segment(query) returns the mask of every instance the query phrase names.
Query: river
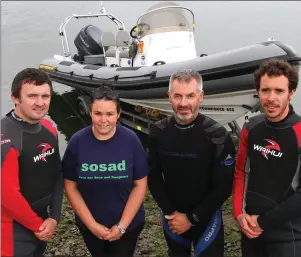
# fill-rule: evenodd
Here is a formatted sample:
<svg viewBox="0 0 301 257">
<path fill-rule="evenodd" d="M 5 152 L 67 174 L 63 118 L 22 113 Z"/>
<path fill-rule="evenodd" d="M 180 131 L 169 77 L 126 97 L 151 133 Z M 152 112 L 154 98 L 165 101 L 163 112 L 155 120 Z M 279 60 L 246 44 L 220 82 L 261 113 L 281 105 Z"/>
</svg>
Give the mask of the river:
<svg viewBox="0 0 301 257">
<path fill-rule="evenodd" d="M 192 9 L 195 14 L 196 22 L 196 38 L 197 54 L 211 54 L 264 41 L 272 37 L 293 47 L 297 52 L 301 54 L 301 2 L 295 1 L 234 1 L 230 2 L 224 1 L 178 1 L 178 3 Z M 12 81 L 17 72 L 26 67 L 37 67 L 42 60 L 55 54 L 62 54 L 61 41 L 59 35 L 59 26 L 67 16 L 74 13 L 79 14 L 94 13 L 100 11 L 100 1 L 94 1 L 1 1 L 1 8 L 1 114 L 3 115 L 14 107 L 10 99 L 10 89 Z M 58 127 L 61 153 L 65 151 L 66 143 L 72 134 L 90 122 L 79 117 L 71 104 L 73 98 L 68 87 L 55 83 L 54 88 L 57 93 L 53 98 L 48 118 L 54 120 Z M 123 21 L 128 31 L 135 25 L 137 18 L 152 5 L 155 1 L 104 1 L 104 6 L 108 12 L 113 14 Z M 83 20 L 75 20 L 67 27 L 69 41 L 72 45 L 71 50 L 75 53 L 73 41 L 80 29 L 87 24 L 95 24 L 108 31 L 113 27 L 103 19 Z M 301 115 L 300 90 L 299 88 L 292 102 L 297 112 Z"/>
</svg>

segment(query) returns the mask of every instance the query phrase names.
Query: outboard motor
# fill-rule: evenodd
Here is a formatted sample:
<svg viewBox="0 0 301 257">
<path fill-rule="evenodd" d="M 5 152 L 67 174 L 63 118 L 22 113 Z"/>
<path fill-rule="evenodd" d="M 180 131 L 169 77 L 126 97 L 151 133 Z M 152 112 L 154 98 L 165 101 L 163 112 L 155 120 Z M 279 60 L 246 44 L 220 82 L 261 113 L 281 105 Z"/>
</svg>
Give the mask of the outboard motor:
<svg viewBox="0 0 301 257">
<path fill-rule="evenodd" d="M 102 30 L 99 28 L 93 25 L 88 25 L 81 29 L 81 30 L 76 37 L 74 41 L 74 43 L 78 51 L 78 56 L 80 61 L 84 61 L 84 56 L 91 55 L 96 55 L 103 54 L 103 47 L 101 43 Z"/>
</svg>

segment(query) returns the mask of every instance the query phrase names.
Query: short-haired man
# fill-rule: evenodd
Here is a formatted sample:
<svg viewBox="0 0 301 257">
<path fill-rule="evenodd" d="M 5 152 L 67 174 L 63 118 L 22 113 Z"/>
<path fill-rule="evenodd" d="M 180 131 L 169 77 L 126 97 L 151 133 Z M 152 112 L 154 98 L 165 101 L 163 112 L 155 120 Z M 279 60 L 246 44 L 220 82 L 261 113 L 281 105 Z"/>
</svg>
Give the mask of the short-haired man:
<svg viewBox="0 0 301 257">
<path fill-rule="evenodd" d="M 170 79 L 169 90 L 169 100 L 175 114 L 156 123 L 151 129 L 149 147 L 150 172 L 149 177 L 149 188 L 152 195 L 164 214 L 163 221 L 164 234 L 169 249 L 168 254 L 173 257 L 178 256 L 185 257 L 191 256 L 191 245 L 193 244 L 195 257 L 219 257 L 224 256 L 224 236 L 221 207 L 231 193 L 233 179 L 235 148 L 230 135 L 224 127 L 215 121 L 199 113 L 199 106 L 203 99 L 203 87 L 202 79 L 199 73 L 193 70 L 182 70 L 173 74 Z"/>
<path fill-rule="evenodd" d="M 27 257 L 32 256 L 42 256 L 46 246 L 46 241 L 50 239 L 54 233 L 60 216 L 63 192 L 63 178 L 61 170 L 61 162 L 58 145 L 57 132 L 52 123 L 44 118 L 49 108 L 52 90 L 52 84 L 48 76 L 42 71 L 32 68 L 27 68 L 18 73 L 14 78 L 11 89 L 11 97 L 15 105 L 15 109 L 9 112 L 1 121 L 1 218 L 1 256 Z"/>
<path fill-rule="evenodd" d="M 233 192 L 233 199 L 234 215 L 242 230 L 242 257 L 297 257 L 301 256 L 301 163 L 301 118 L 294 111 L 290 101 L 296 90 L 298 82 L 298 70 L 283 60 L 272 59 L 262 64 L 257 70 L 254 75 L 255 86 L 258 93 L 261 106 L 264 113 L 250 118 L 244 125 L 242 130 L 239 151 L 236 164 Z"/>
</svg>

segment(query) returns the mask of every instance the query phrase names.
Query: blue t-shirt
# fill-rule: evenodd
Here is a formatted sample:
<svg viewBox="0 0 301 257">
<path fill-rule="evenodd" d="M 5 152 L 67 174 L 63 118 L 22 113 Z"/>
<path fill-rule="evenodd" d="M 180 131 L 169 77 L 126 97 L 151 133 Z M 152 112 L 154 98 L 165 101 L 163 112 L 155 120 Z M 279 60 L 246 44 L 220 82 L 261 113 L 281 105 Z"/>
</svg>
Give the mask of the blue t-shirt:
<svg viewBox="0 0 301 257">
<path fill-rule="evenodd" d="M 133 186 L 133 180 L 138 180 L 147 176 L 149 169 L 147 161 L 147 155 L 143 148 L 139 139 L 134 132 L 120 125 L 117 125 L 116 131 L 113 137 L 108 140 L 101 141 L 96 139 L 93 133 L 91 125 L 83 129 L 73 135 L 69 142 L 62 162 L 64 177 L 77 183 L 77 187 L 94 218 L 97 222 L 109 228 L 115 224 L 120 220 Z M 131 230 L 143 223 L 145 218 L 145 211 L 142 204 L 135 217 L 127 229 Z M 76 214 L 76 220 L 79 225 L 83 224 Z"/>
</svg>

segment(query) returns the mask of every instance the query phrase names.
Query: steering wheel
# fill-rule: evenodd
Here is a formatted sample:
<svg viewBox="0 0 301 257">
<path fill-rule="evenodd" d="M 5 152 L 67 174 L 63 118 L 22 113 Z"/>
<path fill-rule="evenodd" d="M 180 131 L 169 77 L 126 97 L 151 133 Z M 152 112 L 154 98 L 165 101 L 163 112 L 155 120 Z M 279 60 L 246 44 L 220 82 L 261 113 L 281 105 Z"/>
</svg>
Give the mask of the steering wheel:
<svg viewBox="0 0 301 257">
<path fill-rule="evenodd" d="M 130 36 L 133 38 L 137 39 L 137 32 L 139 35 L 140 30 L 150 30 L 150 26 L 148 24 L 144 23 L 141 23 L 137 25 L 132 28 L 130 32 Z M 139 29 L 139 31 L 136 31 L 137 26 Z M 134 33 L 135 31 L 135 35 Z"/>
</svg>

